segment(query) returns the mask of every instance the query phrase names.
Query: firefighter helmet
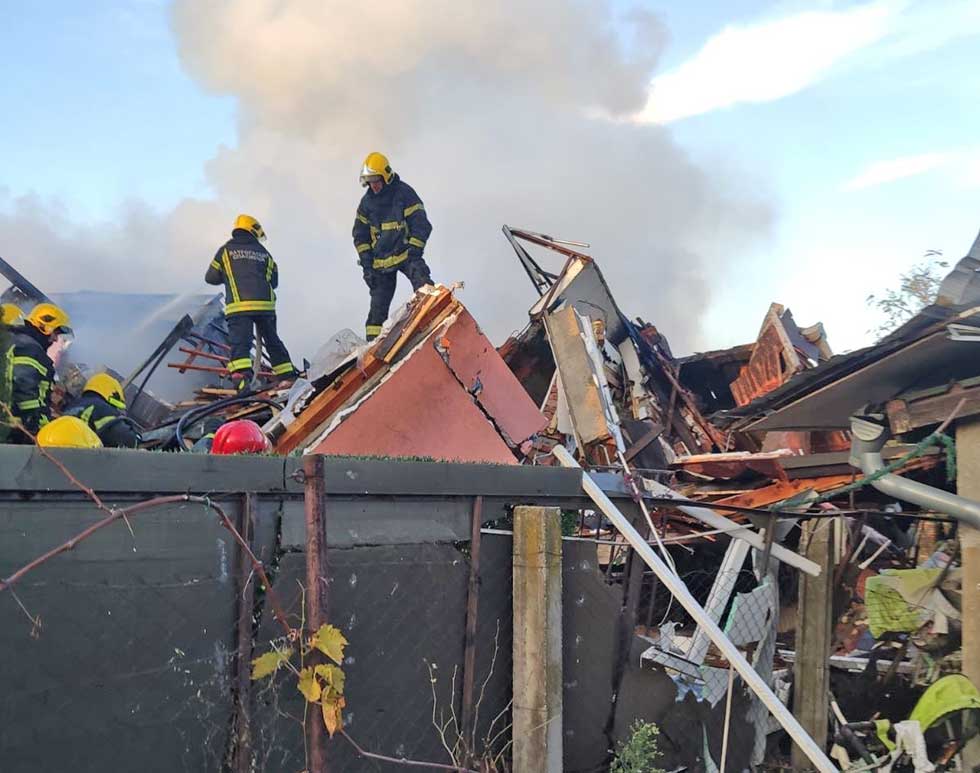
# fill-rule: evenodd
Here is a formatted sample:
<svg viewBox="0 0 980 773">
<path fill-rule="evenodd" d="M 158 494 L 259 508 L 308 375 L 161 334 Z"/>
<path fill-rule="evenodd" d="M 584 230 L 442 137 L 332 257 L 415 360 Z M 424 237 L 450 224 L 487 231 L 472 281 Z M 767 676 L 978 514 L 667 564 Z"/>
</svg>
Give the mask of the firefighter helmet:
<svg viewBox="0 0 980 773">
<path fill-rule="evenodd" d="M 51 421 L 41 428 L 37 435 L 37 445 L 48 447 L 64 447 L 93 449 L 102 447 L 103 445 L 97 434 L 89 427 L 87 423 L 74 416 L 62 416 Z"/>
<path fill-rule="evenodd" d="M 19 325 L 23 322 L 24 314 L 21 308 L 14 304 L 10 303 L 5 303 L 0 306 L 0 324 L 8 326 L 14 326 Z"/>
<path fill-rule="evenodd" d="M 266 239 L 266 234 L 257 219 L 249 215 L 241 214 L 236 219 L 233 229 L 240 229 L 248 231 L 254 235 L 258 240 L 263 241 Z"/>
<path fill-rule="evenodd" d="M 71 334 L 69 315 L 62 309 L 51 303 L 45 302 L 36 305 L 26 317 L 25 321 L 47 336 L 51 336 L 58 333 Z"/>
<path fill-rule="evenodd" d="M 244 454 L 259 454 L 268 451 L 270 447 L 269 443 L 258 424 L 250 420 L 241 419 L 224 423 L 215 433 L 211 453 L 217 455 Z"/>
<path fill-rule="evenodd" d="M 125 410 L 126 406 L 123 388 L 119 381 L 107 373 L 99 373 L 87 380 L 83 388 L 83 392 L 92 392 L 100 396 L 111 405 L 121 410 Z"/>
<path fill-rule="evenodd" d="M 390 183 L 393 176 L 393 172 L 386 156 L 378 152 L 372 152 L 366 158 L 363 164 L 360 176 L 360 181 L 363 187 L 367 187 L 371 178 L 381 177 L 386 184 Z"/>
</svg>

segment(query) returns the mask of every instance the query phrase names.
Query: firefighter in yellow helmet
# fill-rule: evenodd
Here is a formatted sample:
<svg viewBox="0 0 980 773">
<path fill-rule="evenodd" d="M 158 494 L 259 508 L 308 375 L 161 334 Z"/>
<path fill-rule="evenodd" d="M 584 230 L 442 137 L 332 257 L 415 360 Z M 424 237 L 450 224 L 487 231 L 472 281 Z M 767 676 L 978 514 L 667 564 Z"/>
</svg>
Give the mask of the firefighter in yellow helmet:
<svg viewBox="0 0 980 773">
<path fill-rule="evenodd" d="M 66 312 L 56 305 L 46 302 L 37 305 L 28 313 L 21 326 L 10 329 L 11 341 L 9 352 L 9 378 L 11 382 L 11 411 L 30 433 L 35 433 L 51 419 L 51 389 L 55 380 L 54 364 L 47 352 L 51 345 L 59 335 L 71 335 L 70 321 Z M 14 442 L 28 442 L 27 436 L 22 433 L 14 433 Z"/>
<path fill-rule="evenodd" d="M 123 388 L 119 381 L 107 373 L 99 373 L 92 377 L 85 383 L 81 397 L 71 403 L 62 415 L 78 417 L 97 434 L 103 446 L 134 448 L 142 440 L 134 422 L 126 415 L 126 406 Z"/>
<path fill-rule="evenodd" d="M 24 314 L 21 308 L 12 303 L 0 304 L 0 325 L 8 327 L 14 327 L 23 324 Z"/>
<path fill-rule="evenodd" d="M 361 184 L 367 188 L 357 209 L 352 235 L 365 282 L 370 290 L 370 307 L 365 330 L 367 339 L 371 340 L 379 334 L 387 318 L 395 291 L 398 271 L 405 273 L 414 290 L 432 283 L 430 271 L 423 258 L 423 252 L 432 229 L 419 195 L 393 171 L 387 157 L 374 151 L 364 161 L 360 177 Z"/>
<path fill-rule="evenodd" d="M 239 391 L 249 387 L 253 374 L 252 346 L 254 339 L 253 328 L 257 329 L 267 350 L 273 374 L 285 379 L 297 375 L 289 354 L 278 334 L 277 329 L 275 289 L 278 285 L 278 267 L 272 256 L 260 242 L 266 238 L 263 228 L 254 217 L 242 214 L 237 217 L 232 233 L 232 238 L 219 248 L 205 275 L 206 283 L 225 286 L 225 314 L 231 348 L 228 369 Z M 261 361 L 261 352 L 255 352 L 256 363 Z"/>
<path fill-rule="evenodd" d="M 10 375 L 12 364 L 11 328 L 23 323 L 23 312 L 17 305 L 10 303 L 0 304 L 0 402 L 9 409 L 11 401 L 12 381 Z M 10 418 L 5 410 L 0 409 L 0 441 L 5 443 L 10 433 Z"/>
</svg>

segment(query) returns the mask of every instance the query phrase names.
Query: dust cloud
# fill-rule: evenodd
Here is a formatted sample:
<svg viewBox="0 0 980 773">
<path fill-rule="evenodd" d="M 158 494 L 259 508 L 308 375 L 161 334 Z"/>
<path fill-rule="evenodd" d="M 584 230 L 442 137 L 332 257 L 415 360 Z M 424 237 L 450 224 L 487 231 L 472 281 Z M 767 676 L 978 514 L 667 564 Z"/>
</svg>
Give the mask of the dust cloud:
<svg viewBox="0 0 980 773">
<path fill-rule="evenodd" d="M 621 2 L 434 0 L 335 2 L 325 0 L 176 0 L 171 17 L 181 62 L 204 89 L 238 98 L 238 144 L 218 150 L 204 171 L 216 195 L 211 200 L 187 199 L 171 212 L 161 214 L 135 202 L 125 208 L 114 225 L 85 228 L 31 198 L 0 202 L 0 235 L 7 255 L 34 255 L 38 267 L 22 266 L 51 290 L 98 285 L 128 291 L 204 291 L 203 272 L 239 210 L 259 217 L 269 237 L 267 245 L 280 264 L 279 326 L 297 361 L 343 326 L 361 332 L 368 299 L 349 234 L 361 192 L 356 176 L 367 152 L 380 149 L 425 202 L 434 230 L 425 254 L 437 282 L 466 282 L 460 297 L 496 344 L 523 324 L 535 294 L 499 229 L 505 223 L 589 243 L 625 313 L 653 321 L 670 337 L 675 353 L 700 345 L 701 312 L 711 302 L 712 278 L 734 251 L 767 232 L 772 216 L 767 202 L 744 193 L 732 173 L 699 168 L 673 140 L 666 129 L 628 120 L 646 105 L 648 85 L 667 34 L 656 18 L 641 11 L 621 12 Z M 558 270 L 561 258 L 545 255 L 545 266 Z M 401 278 L 396 303 L 407 297 L 407 283 Z"/>
</svg>

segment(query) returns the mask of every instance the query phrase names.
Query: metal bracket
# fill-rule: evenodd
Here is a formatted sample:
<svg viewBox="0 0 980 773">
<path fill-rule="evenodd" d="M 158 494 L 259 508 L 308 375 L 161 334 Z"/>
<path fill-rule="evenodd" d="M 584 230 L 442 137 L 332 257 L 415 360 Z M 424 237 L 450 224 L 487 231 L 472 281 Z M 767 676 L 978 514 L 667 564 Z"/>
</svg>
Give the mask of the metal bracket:
<svg viewBox="0 0 980 773">
<path fill-rule="evenodd" d="M 956 323 L 952 323 L 947 326 L 948 338 L 953 341 L 968 342 L 980 342 L 980 327 Z"/>
</svg>

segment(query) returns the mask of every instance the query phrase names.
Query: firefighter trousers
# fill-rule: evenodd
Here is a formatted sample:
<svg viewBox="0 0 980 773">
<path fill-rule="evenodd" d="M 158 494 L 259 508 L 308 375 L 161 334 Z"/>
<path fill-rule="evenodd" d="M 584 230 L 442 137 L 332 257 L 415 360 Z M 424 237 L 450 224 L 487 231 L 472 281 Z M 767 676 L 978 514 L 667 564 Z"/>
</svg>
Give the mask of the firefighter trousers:
<svg viewBox="0 0 980 773">
<path fill-rule="evenodd" d="M 246 381 L 250 380 L 253 372 L 252 350 L 254 342 L 253 328 L 257 330 L 268 355 L 272 372 L 278 376 L 287 376 L 296 373 L 288 351 L 278 335 L 276 317 L 274 313 L 258 314 L 239 313 L 226 316 L 231 352 L 228 369 L 231 374 L 241 374 Z M 260 353 L 256 352 L 256 360 L 261 361 Z"/>
<path fill-rule="evenodd" d="M 396 288 L 398 272 L 404 273 L 411 283 L 413 291 L 432 282 L 429 268 L 422 257 L 408 260 L 398 266 L 396 270 L 384 273 L 368 268 L 364 268 L 364 279 L 370 291 L 370 306 L 365 328 L 367 341 L 379 336 L 383 325 L 387 319 Z"/>
</svg>

